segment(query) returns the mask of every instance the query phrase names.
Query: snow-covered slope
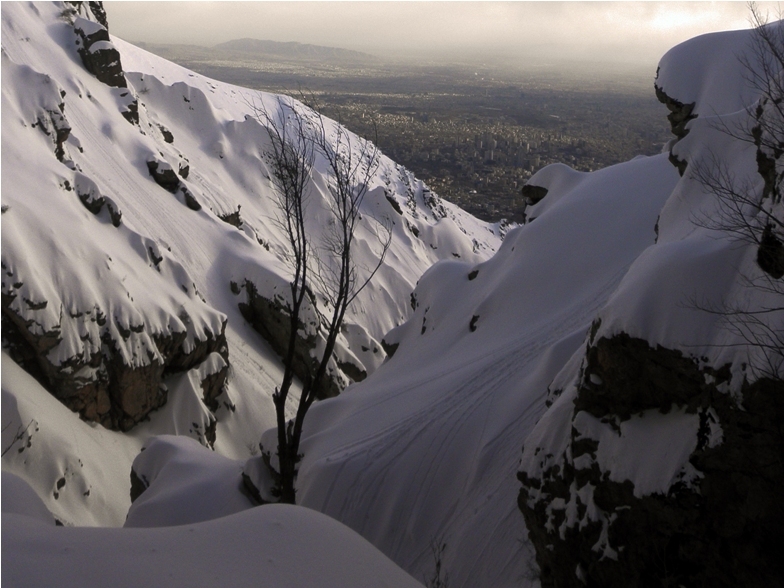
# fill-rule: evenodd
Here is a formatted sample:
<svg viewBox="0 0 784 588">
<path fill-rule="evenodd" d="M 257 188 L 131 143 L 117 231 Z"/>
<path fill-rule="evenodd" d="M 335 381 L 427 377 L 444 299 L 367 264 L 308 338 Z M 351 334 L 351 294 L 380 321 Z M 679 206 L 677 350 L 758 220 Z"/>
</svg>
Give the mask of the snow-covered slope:
<svg viewBox="0 0 784 588">
<path fill-rule="evenodd" d="M 365 382 L 356 385 L 340 397 L 313 408 L 307 423 L 300 483 L 302 503 L 339 519 L 358 531 L 418 578 L 433 566 L 430 541 L 445 541 L 444 565 L 454 586 L 518 586 L 530 570 L 532 554 L 515 500 L 520 446 L 544 410 L 544 400 L 550 381 L 582 343 L 595 314 L 604 305 L 635 258 L 654 241 L 656 216 L 677 181 L 677 173 L 663 155 L 643 158 L 589 174 L 558 166 L 544 170 L 533 179 L 550 190 L 533 222 L 509 232 L 500 251 L 484 264 L 442 262 L 425 274 L 414 293 L 416 309 L 412 318 L 386 338 L 400 345 L 393 357 Z"/>
<path fill-rule="evenodd" d="M 261 150 L 270 138 L 248 114 L 248 99 L 278 107 L 274 98 L 207 80 L 114 39 L 126 73 L 120 81 L 93 11 L 79 21 L 61 5 L 3 5 L 3 322 L 23 329 L 64 382 L 98 382 L 87 391 L 99 396 L 102 384 L 154 364 L 168 390 L 168 403 L 126 433 L 84 423 L 4 353 L 3 357 L 3 467 L 29 481 L 52 514 L 68 523 L 119 524 L 127 511 L 129 484 L 135 497 L 125 530 L 68 529 L 58 538 L 42 524 L 49 518 L 16 481 L 7 529 L 25 541 L 13 573 L 25 574 L 66 539 L 92 550 L 186 542 L 196 560 L 204 559 L 203 534 L 216 533 L 247 566 L 240 538 L 279 515 L 292 540 L 339 543 L 346 531 L 312 513 L 318 510 L 355 530 L 415 578 L 432 575 L 438 554 L 451 586 L 588 585 L 704 584 L 773 585 L 780 577 L 782 446 L 781 334 L 784 330 L 784 213 L 781 195 L 784 143 L 778 95 L 749 82 L 737 60 L 754 33 L 736 32 L 701 37 L 675 48 L 661 60 L 656 92 L 670 110 L 675 139 L 666 152 L 585 174 L 557 164 L 538 171 L 529 184 L 540 201 L 527 210 L 529 222 L 509 232 L 500 248 L 494 231 L 432 195 L 406 172 L 384 158 L 368 198 L 359 241 L 372 242 L 374 218 L 391 215 L 395 240 L 379 278 L 352 312 L 341 351 L 371 374 L 336 398 L 316 403 L 306 419 L 297 497 L 308 509 L 251 508 L 241 474 L 262 487 L 260 457 L 247 459 L 269 419 L 269 392 L 280 377 L 276 355 L 243 320 L 238 309 L 252 287 L 270 298 L 283 289 L 288 273 Z M 95 44 L 111 87 L 87 74 L 75 38 Z M 148 161 L 180 178 L 168 193 L 151 179 Z M 214 416 L 218 417 L 216 453 L 170 432 L 208 441 Z M 745 73 L 768 62 L 752 49 Z M 220 397 L 212 396 L 228 362 L 232 367 Z M 317 235 L 323 206 L 317 197 L 311 225 Z M 782 25 L 768 27 L 784 51 Z M 383 337 L 391 358 L 373 351 Z M 312 189 L 324 190 L 319 171 Z M 361 561 L 375 562 L 364 546 Z"/>
<path fill-rule="evenodd" d="M 311 510 L 293 506 L 271 505 L 204 523 L 149 529 L 73 528 L 55 527 L 52 520 L 46 521 L 46 509 L 30 487 L 15 475 L 3 472 L 3 543 L 2 558 L 3 578 L 7 585 L 76 587 L 113 585 L 122 587 L 141 586 L 174 588 L 200 586 L 250 586 L 291 587 L 317 586 L 326 588 L 411 587 L 421 586 L 365 540 L 336 521 Z"/>
<path fill-rule="evenodd" d="M 216 451 L 238 459 L 256 451 L 260 433 L 273 424 L 271 394 L 282 373 L 276 352 L 244 319 L 238 306 L 247 301 L 246 287 L 270 299 L 285 290 L 290 271 L 264 155 L 270 136 L 252 114 L 251 102 L 277 108 L 277 97 L 212 81 L 106 35 L 98 5 L 57 3 L 5 3 L 2 8 L 2 200 L 3 334 L 13 356 L 83 419 L 130 432 L 122 435 L 85 423 L 55 403 L 47 391 L 9 368 L 10 379 L 4 376 L 4 441 L 22 423 L 37 422 L 33 441 L 24 453 L 7 453 L 2 465 L 31 482 L 57 516 L 72 523 L 121 524 L 128 508 L 127 479 L 132 458 L 151 433 L 180 433 L 208 442 L 214 437 Z M 497 228 L 477 220 L 441 199 L 404 169 L 383 156 L 363 205 L 363 221 L 357 232 L 358 267 L 371 265 L 378 221 L 393 222 L 393 241 L 383 267 L 351 308 L 339 346 L 340 359 L 369 374 L 383 361 L 382 335 L 409 316 L 409 294 L 422 273 L 439 258 L 460 258 L 476 263 L 486 259 L 501 243 Z M 325 226 L 325 167 L 319 161 L 312 182 L 308 223 L 316 243 Z M 345 385 L 351 379 L 335 366 L 334 378 Z"/>
<path fill-rule="evenodd" d="M 308 419 L 300 484 L 303 503 L 331 515 L 359 531 L 417 577 L 431 566 L 430 541 L 445 542 L 444 564 L 455 586 L 512 586 L 534 575 L 557 585 L 638 585 L 658 575 L 656 555 L 669 549 L 666 566 L 688 585 L 697 581 L 694 553 L 713 559 L 721 549 L 700 537 L 720 537 L 738 547 L 738 557 L 715 563 L 711 584 L 733 565 L 748 572 L 757 560 L 763 571 L 747 574 L 748 580 L 776 577 L 764 555 L 777 536 L 775 497 L 783 471 L 772 456 L 782 449 L 775 423 L 781 416 L 781 334 L 784 330 L 781 176 L 781 121 L 772 101 L 747 111 L 761 95 L 742 77 L 721 77 L 744 69 L 730 62 L 752 37 L 749 31 L 691 41 L 664 57 L 657 81 L 664 94 L 684 104 L 696 101 L 683 139 L 671 146 L 672 154 L 642 158 L 586 175 L 557 164 L 541 170 L 528 182 L 548 192 L 528 214 L 534 220 L 510 233 L 498 253 L 483 265 L 444 261 L 430 269 L 414 292 L 414 317 L 385 337 L 400 348 L 368 381 L 315 408 Z M 732 205 L 706 181 L 705 170 L 718 169 L 749 199 L 740 206 L 750 233 L 740 234 Z M 765 321 L 761 333 L 780 345 L 771 354 L 764 338 L 749 346 L 749 329 L 731 322 L 737 310 Z M 521 505 L 529 530 L 516 509 L 518 455 L 524 441 Z M 762 145 L 755 145 L 750 117 L 764 117 Z M 698 508 L 688 497 L 702 491 L 709 502 Z M 748 492 L 741 500 L 730 499 L 732 483 Z M 770 509 L 748 514 L 761 496 Z M 531 544 L 535 545 L 539 570 L 532 574 Z M 766 473 L 741 474 L 750 462 Z M 669 161 L 687 163 L 683 177 Z M 758 439 L 750 444 L 742 431 L 751 429 Z M 657 496 L 659 511 L 645 500 Z M 685 551 L 671 550 L 682 539 Z M 732 135 L 746 131 L 745 141 Z"/>
</svg>

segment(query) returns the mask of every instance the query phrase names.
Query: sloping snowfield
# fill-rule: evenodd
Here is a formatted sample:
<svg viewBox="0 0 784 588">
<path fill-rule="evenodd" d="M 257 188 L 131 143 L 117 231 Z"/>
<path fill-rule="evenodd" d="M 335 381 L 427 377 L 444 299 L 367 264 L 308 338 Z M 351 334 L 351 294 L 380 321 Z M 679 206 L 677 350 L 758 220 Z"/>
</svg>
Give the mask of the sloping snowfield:
<svg viewBox="0 0 784 588">
<path fill-rule="evenodd" d="M 767 294 L 744 286 L 756 270 L 754 248 L 720 236 L 707 220 L 718 215 L 715 200 L 689 173 L 681 177 L 664 152 L 585 174 L 559 164 L 542 169 L 529 182 L 547 190 L 544 200 L 528 210 L 529 222 L 510 231 L 501 245 L 499 228 L 480 222 L 434 195 L 402 168 L 383 158 L 364 206 L 365 222 L 358 233 L 364 264 L 370 264 L 375 218 L 394 220 L 393 245 L 380 273 L 352 310 L 344 345 L 371 375 L 311 409 L 305 425 L 297 507 L 252 507 L 241 487 L 241 471 L 257 471 L 256 443 L 272 423 L 271 393 L 282 372 L 276 355 L 241 317 L 228 283 L 250 279 L 272 292 L 285 286 L 289 273 L 263 154 L 269 136 L 249 114 L 252 100 L 277 109 L 276 98 L 206 79 L 114 38 L 133 95 L 139 100 L 140 125 L 129 124 L 118 110 L 122 97 L 84 71 L 73 46 L 73 29 L 60 4 L 3 4 L 3 293 L 13 286 L 18 311 L 45 330 L 58 325 L 67 336 L 58 352 L 64 360 L 90 345 L 77 316 L 95 307 L 109 308 L 123 330 L 142 323 L 153 333 L 182 330 L 178 315 L 190 316 L 189 337 L 225 326 L 232 374 L 220 407 L 214 453 L 200 444 L 191 426 L 209 417 L 187 372 L 170 378 L 170 401 L 127 434 L 84 423 L 3 353 L 3 460 L 3 570 L 15 585 L 90 585 L 93 577 L 154 585 L 406 586 L 434 573 L 433 545 L 445 545 L 440 559 L 452 587 L 537 585 L 532 549 L 517 501 L 521 448 L 527 446 L 522 468 L 534 476 L 545 459 L 561 459 L 573 415 L 569 400 L 591 339 L 623 333 L 681 351 L 710 367 L 730 363 L 739 386 L 749 357 L 716 316 L 699 309 L 733 296 L 764 308 Z M 712 153 L 731 163 L 731 171 L 759 189 L 754 147 L 718 130 L 715 120 L 743 123 L 758 95 L 744 80 L 735 56 L 748 42 L 748 31 L 703 36 L 672 49 L 662 60 L 656 83 L 674 100 L 696 103 L 689 134 L 672 148 L 675 157 L 693 162 Z M 694 417 L 677 412 L 629 421 L 621 436 L 629 443 L 599 457 L 616 478 L 632 480 L 640 493 L 666 491 L 691 445 Z M 153 182 L 145 164 L 152 157 L 173 167 L 189 164 L 187 186 L 203 207 L 197 212 Z M 87 211 L 64 182 L 91 186 L 112 199 L 124 214 L 121 228 Z M 59 160 L 51 137 L 31 126 L 42 113 L 58 109 L 61 99 L 71 131 Z M 314 173 L 311 227 L 317 236 L 325 221 L 323 161 Z M 124 349 L 129 361 L 145 362 L 151 347 L 143 332 Z M 151 485 L 130 506 L 130 467 Z M 397 349 L 390 358 L 358 350 L 383 339 Z M 126 525 L 126 529 L 55 528 L 49 514 L 70 525 Z M 239 229 L 220 219 L 239 210 L 243 221 Z M 663 430 L 683 452 L 655 443 Z M 784 329 L 781 307 L 770 316 L 775 329 Z M 12 446 L 13 435 L 30 423 L 28 435 Z M 639 467 L 640 452 L 650 449 L 645 469 Z M 548 392 L 565 391 L 549 408 Z"/>
</svg>

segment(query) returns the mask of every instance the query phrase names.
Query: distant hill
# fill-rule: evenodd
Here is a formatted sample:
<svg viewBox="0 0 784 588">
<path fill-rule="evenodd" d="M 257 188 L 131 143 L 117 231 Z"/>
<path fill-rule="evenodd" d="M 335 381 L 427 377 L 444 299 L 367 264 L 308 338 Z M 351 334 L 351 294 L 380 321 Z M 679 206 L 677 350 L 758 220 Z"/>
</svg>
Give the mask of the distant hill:
<svg viewBox="0 0 784 588">
<path fill-rule="evenodd" d="M 353 62 L 378 62 L 379 58 L 369 54 L 346 49 L 293 42 L 281 42 L 246 38 L 224 42 L 213 47 L 217 50 L 256 55 L 263 54 L 292 59 L 303 60 Z"/>
</svg>

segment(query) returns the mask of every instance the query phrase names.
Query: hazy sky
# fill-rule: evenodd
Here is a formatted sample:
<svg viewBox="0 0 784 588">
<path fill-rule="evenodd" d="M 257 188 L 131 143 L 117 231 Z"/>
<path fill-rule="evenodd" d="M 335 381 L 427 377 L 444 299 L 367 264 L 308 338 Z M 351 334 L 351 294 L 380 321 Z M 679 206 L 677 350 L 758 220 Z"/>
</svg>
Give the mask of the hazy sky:
<svg viewBox="0 0 784 588">
<path fill-rule="evenodd" d="M 108 13 L 111 32 L 125 40 L 165 43 L 189 43 L 209 46 L 233 39 L 247 37 L 280 41 L 294 41 L 359 50 L 381 56 L 419 56 L 426 58 L 477 56 L 508 56 L 533 59 L 548 55 L 557 58 L 636 62 L 655 64 L 663 53 L 673 45 L 701 33 L 749 27 L 746 2 L 343 2 L 109 2 L 104 3 Z M 763 11 L 776 5 L 761 3 Z"/>
</svg>

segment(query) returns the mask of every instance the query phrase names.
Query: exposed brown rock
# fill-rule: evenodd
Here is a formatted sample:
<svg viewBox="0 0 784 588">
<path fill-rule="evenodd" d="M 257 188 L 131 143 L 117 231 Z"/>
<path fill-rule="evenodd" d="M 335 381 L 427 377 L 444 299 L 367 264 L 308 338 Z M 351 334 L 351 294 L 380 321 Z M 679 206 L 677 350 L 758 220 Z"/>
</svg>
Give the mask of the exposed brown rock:
<svg viewBox="0 0 784 588">
<path fill-rule="evenodd" d="M 246 295 L 246 302 L 239 302 L 239 309 L 243 316 L 251 325 L 272 347 L 282 357 L 286 354 L 290 335 L 290 321 L 288 308 L 280 299 L 270 300 L 260 295 L 252 282 L 246 280 L 244 284 Z M 311 351 L 316 347 L 318 335 L 306 335 L 304 324 L 300 324 L 296 339 L 294 357 L 294 373 L 301 380 L 310 379 L 317 369 L 317 362 L 311 355 Z M 330 378 L 328 373 L 320 389 L 324 391 L 320 399 L 336 396 L 341 392 L 342 388 L 339 378 L 335 377 Z M 354 365 L 357 372 L 364 371 Z"/>
<path fill-rule="evenodd" d="M 108 428 L 126 431 L 145 418 L 149 413 L 165 404 L 168 395 L 161 381 L 170 374 L 189 370 L 199 365 L 213 352 L 218 352 L 227 363 L 226 368 L 207 378 L 202 384 L 205 402 L 212 409 L 217 408 L 215 400 L 220 393 L 228 371 L 228 349 L 225 337 L 225 322 L 219 334 L 208 333 L 205 339 L 196 341 L 189 353 L 182 346 L 186 336 L 184 332 L 152 337 L 163 359 L 162 363 L 151 358 L 148 364 L 134 367 L 125 364 L 114 340 L 109 335 L 108 329 L 103 331 L 101 351 L 88 356 L 76 356 L 58 365 L 51 363 L 47 353 L 61 342 L 60 328 L 39 335 L 32 327 L 32 321 L 26 321 L 10 307 L 16 295 L 4 293 L 2 297 L 3 337 L 11 357 L 70 409 L 79 413 L 84 420 L 97 422 Z M 107 318 L 96 308 L 89 316 L 85 315 L 83 319 L 105 325 Z"/>
</svg>

